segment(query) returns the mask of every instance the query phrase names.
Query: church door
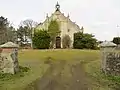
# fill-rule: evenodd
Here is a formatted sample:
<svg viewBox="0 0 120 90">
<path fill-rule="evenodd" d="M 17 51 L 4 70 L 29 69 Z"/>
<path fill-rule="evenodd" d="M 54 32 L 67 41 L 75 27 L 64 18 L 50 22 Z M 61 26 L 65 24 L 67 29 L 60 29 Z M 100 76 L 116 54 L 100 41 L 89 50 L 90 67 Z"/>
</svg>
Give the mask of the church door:
<svg viewBox="0 0 120 90">
<path fill-rule="evenodd" d="M 56 48 L 61 48 L 61 39 L 58 35 L 58 37 L 56 37 Z"/>
</svg>

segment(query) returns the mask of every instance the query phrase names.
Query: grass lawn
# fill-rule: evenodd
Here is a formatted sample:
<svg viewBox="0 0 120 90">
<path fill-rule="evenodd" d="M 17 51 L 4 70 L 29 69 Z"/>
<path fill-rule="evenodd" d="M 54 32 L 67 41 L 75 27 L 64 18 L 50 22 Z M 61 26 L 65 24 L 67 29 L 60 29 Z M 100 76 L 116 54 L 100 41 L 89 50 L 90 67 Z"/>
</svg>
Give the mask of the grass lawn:
<svg viewBox="0 0 120 90">
<path fill-rule="evenodd" d="M 44 63 L 45 60 L 50 57 L 54 60 L 66 60 L 72 63 L 73 60 L 77 60 L 81 61 L 84 65 L 85 70 L 91 78 L 93 81 L 93 86 L 95 89 L 93 90 L 112 90 L 107 86 L 112 82 L 106 79 L 100 72 L 100 52 L 95 50 L 23 50 L 21 51 L 20 49 L 19 54 L 19 64 L 26 67 L 26 66 L 30 68 L 29 72 L 25 73 L 25 76 L 19 77 L 12 77 L 11 79 L 7 80 L 1 80 L 0 83 L 0 90 L 24 90 L 25 87 L 29 84 L 42 76 L 49 67 L 49 65 L 45 64 Z"/>
</svg>

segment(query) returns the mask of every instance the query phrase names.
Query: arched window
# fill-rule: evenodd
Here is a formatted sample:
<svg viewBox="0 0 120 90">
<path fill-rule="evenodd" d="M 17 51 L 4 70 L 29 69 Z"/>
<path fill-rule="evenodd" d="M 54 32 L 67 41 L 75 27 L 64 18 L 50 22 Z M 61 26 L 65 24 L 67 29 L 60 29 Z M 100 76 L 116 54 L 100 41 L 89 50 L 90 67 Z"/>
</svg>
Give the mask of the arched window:
<svg viewBox="0 0 120 90">
<path fill-rule="evenodd" d="M 68 32 L 70 32 L 70 29 L 68 29 Z"/>
</svg>

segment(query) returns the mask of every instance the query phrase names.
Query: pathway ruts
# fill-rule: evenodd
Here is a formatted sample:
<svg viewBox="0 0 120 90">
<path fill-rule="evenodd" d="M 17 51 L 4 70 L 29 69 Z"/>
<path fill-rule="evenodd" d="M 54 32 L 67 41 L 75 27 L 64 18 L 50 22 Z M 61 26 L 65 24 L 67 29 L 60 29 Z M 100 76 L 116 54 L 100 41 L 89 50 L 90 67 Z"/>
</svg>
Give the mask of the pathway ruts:
<svg viewBox="0 0 120 90">
<path fill-rule="evenodd" d="M 88 82 L 87 81 L 88 77 L 87 79 L 86 73 L 85 73 L 83 68 L 81 64 L 79 63 L 77 63 L 73 65 L 71 63 L 71 65 L 66 62 L 68 61 L 61 60 L 63 61 L 58 61 L 49 65 L 51 66 L 49 68 L 43 76 L 43 77 L 35 81 L 33 85 L 27 89 L 25 90 L 91 90 Z M 67 72 L 67 74 L 66 74 L 63 72 Z"/>
</svg>

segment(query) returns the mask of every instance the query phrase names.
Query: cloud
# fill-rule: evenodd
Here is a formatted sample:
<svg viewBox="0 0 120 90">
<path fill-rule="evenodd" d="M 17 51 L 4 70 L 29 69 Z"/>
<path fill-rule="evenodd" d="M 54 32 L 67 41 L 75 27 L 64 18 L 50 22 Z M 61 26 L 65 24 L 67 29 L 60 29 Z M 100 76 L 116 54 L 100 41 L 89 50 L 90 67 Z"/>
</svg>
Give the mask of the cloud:
<svg viewBox="0 0 120 90">
<path fill-rule="evenodd" d="M 85 32 L 91 33 L 95 34 L 96 37 L 101 40 L 108 39 L 110 40 L 113 36 L 115 36 L 118 29 L 117 27 L 116 29 L 116 25 L 120 25 L 120 4 L 119 6 L 120 0 L 2 0 L 1 3 L 2 3 L 0 6 L 0 14 L 6 17 L 12 22 L 16 25 L 15 26 L 19 25 L 20 21 L 25 19 L 30 18 L 36 21 L 40 22 L 44 21 L 47 12 L 50 16 L 54 11 L 56 2 L 59 1 L 61 8 L 62 13 L 65 13 L 65 15 L 70 14 L 70 19 L 74 22 L 76 22 L 79 26 L 83 25 L 85 29 Z"/>
<path fill-rule="evenodd" d="M 92 25 L 95 26 L 99 27 L 105 25 L 103 26 L 110 24 L 107 22 L 96 22 Z"/>
</svg>

